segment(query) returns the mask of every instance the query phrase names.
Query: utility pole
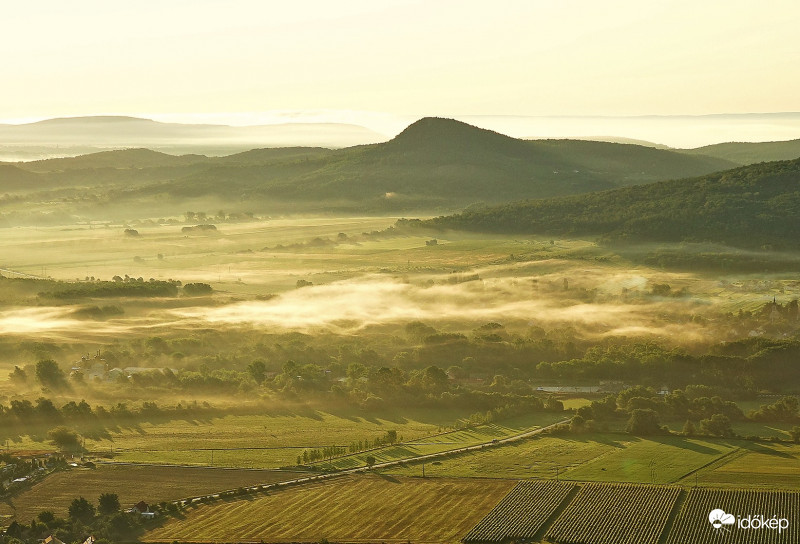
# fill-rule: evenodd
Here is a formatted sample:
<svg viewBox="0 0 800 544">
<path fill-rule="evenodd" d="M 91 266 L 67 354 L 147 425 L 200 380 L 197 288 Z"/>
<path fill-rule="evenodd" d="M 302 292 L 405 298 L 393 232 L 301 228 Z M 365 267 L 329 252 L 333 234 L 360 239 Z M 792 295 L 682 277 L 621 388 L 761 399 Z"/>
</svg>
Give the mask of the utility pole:
<svg viewBox="0 0 800 544">
<path fill-rule="evenodd" d="M 425 464 L 423 461 L 422 466 L 422 477 L 425 478 Z"/>
</svg>

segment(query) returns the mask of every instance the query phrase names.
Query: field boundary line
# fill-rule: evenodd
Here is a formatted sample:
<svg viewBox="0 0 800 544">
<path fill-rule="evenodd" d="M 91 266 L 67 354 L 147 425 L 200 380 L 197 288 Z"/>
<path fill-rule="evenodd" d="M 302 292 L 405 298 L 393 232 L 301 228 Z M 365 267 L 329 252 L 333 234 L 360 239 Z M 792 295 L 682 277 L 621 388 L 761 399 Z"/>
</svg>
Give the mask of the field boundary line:
<svg viewBox="0 0 800 544">
<path fill-rule="evenodd" d="M 546 535 L 552 526 L 570 505 L 580 491 L 581 485 L 575 482 L 568 493 L 557 507 L 543 523 L 531 540 L 535 542 L 544 541 Z"/>
<path fill-rule="evenodd" d="M 742 456 L 746 454 L 746 450 L 738 446 L 732 450 L 692 470 L 680 477 L 675 479 L 670 482 L 676 484 L 681 482 L 687 478 L 718 463 L 722 466 L 733 460 L 732 457 L 736 456 L 737 457 Z"/>
<path fill-rule="evenodd" d="M 688 498 L 688 491 L 681 486 L 678 496 L 675 501 L 659 538 L 658 540 L 658 544 L 666 544 L 667 541 L 676 521 L 682 510 L 683 506 Z"/>
<path fill-rule="evenodd" d="M 210 465 L 169 464 L 167 463 L 153 463 L 97 460 L 94 464 L 105 466 L 130 466 L 153 467 L 180 468 L 188 468 L 212 470 L 237 471 L 267 472 L 286 473 L 305 473 L 310 471 L 299 469 L 270 468 L 234 467 Z"/>
</svg>

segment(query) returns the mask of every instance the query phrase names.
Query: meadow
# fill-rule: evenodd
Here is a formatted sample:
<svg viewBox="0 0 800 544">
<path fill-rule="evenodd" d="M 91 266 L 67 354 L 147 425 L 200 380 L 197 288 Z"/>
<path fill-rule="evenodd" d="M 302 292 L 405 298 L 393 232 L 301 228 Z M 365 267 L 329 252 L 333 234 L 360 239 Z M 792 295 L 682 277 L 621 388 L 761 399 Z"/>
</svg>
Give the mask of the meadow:
<svg viewBox="0 0 800 544">
<path fill-rule="evenodd" d="M 313 409 L 279 410 L 261 415 L 229 415 L 204 418 L 145 421 L 130 426 L 99 430 L 95 435 L 87 428 L 84 446 L 89 457 L 121 463 L 168 464 L 172 465 L 255 468 L 276 468 L 296 466 L 298 457 L 306 450 L 337 446 L 347 449 L 351 443 L 366 440 L 373 441 L 394 430 L 403 442 L 358 453 L 345 453 L 328 460 L 315 462 L 316 467 L 324 470 L 352 468 L 366 465 L 366 456 L 373 456 L 378 462 L 398 460 L 465 447 L 511 436 L 562 420 L 564 415 L 535 413 L 517 417 L 498 423 L 486 424 L 463 430 L 448 431 L 447 427 L 469 413 L 456 410 L 421 410 L 410 409 L 393 413 L 366 413 L 356 410 L 331 413 Z M 36 441 L 29 435 L 22 435 L 9 442 L 9 449 L 54 453 L 55 449 L 42 432 Z"/>
<path fill-rule="evenodd" d="M 777 444 L 743 444 L 737 452 L 722 462 L 712 464 L 698 471 L 696 478 L 692 476 L 686 478 L 685 483 L 698 483 L 705 486 L 736 488 L 749 487 L 775 489 L 800 489 L 800 449 L 797 445 Z"/>
<path fill-rule="evenodd" d="M 786 444 L 756 443 L 748 441 L 670 436 L 646 438 L 614 433 L 589 433 L 591 434 L 558 436 L 544 435 L 501 447 L 460 454 L 425 464 L 425 475 L 429 477 L 512 478 L 556 479 L 579 482 L 616 482 L 713 486 L 724 486 L 740 488 L 792 488 L 798 485 L 800 447 Z M 404 467 L 387 469 L 388 474 L 422 476 L 422 468 L 418 463 Z"/>
<path fill-rule="evenodd" d="M 369 325 L 395 323 L 411 319 L 432 319 L 461 330 L 491 320 L 501 320 L 505 326 L 523 330 L 532 323 L 547 328 L 570 326 L 579 334 L 594 339 L 623 335 L 673 343 L 704 343 L 729 333 L 712 318 L 719 314 L 754 309 L 775 297 L 783 301 L 799 295 L 800 285 L 791 274 L 730 273 L 725 275 L 665 270 L 642 264 L 635 257 L 647 251 L 621 253 L 592 241 L 439 233 L 433 246 L 427 233 L 384 232 L 396 218 L 267 218 L 243 223 L 221 223 L 213 233 L 185 234 L 179 220 L 109 225 L 0 229 L 0 244 L 4 249 L 0 273 L 9 277 L 27 275 L 74 281 L 93 277 L 110 281 L 113 275 L 210 283 L 217 293 L 209 299 L 126 299 L 119 301 L 125 315 L 97 322 L 74 318 L 70 304 L 47 302 L 35 296 L 46 287 L 17 285 L 0 293 L 0 322 L 6 339 L 68 342 L 100 347 L 108 340 L 157 334 L 167 336 L 196 327 L 309 331 L 320 329 L 352 334 Z M 655 284 L 668 284 L 679 297 L 648 297 Z M 314 284 L 310 289 L 295 289 L 299 279 Z M 682 337 L 677 338 L 675 322 L 682 322 Z M 137 231 L 136 237 L 123 234 L 127 226 Z M 705 321 L 689 319 L 694 315 L 707 316 Z"/>
</svg>

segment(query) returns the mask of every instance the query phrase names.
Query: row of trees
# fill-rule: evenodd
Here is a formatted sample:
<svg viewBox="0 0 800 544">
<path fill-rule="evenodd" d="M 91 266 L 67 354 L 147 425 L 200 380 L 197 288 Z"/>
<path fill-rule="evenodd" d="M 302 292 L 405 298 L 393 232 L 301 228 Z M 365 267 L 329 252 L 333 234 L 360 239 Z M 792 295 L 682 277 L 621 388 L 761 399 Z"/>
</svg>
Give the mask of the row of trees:
<svg viewBox="0 0 800 544">
<path fill-rule="evenodd" d="M 365 438 L 367 439 L 351 442 L 348 447 L 340 446 L 329 446 L 321 448 L 310 449 L 304 450 L 302 454 L 297 457 L 297 465 L 306 465 L 350 453 L 356 453 L 372 449 L 393 445 L 402 441 L 402 436 L 399 436 L 396 430 L 389 430 L 383 435 L 373 439 Z"/>
</svg>

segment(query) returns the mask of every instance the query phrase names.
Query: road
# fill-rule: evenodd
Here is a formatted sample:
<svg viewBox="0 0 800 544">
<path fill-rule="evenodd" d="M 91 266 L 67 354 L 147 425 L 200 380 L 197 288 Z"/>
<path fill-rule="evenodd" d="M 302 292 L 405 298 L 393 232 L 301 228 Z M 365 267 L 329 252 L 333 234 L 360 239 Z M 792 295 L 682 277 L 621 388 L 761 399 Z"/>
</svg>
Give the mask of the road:
<svg viewBox="0 0 800 544">
<path fill-rule="evenodd" d="M 10 269 L 0 268 L 0 274 L 6 273 L 7 274 L 12 274 L 21 277 L 31 279 L 45 279 L 41 276 L 38 276 L 20 272 L 15 271 Z"/>
<path fill-rule="evenodd" d="M 519 434 L 500 439 L 496 439 L 478 444 L 450 450 L 375 464 L 371 467 L 361 467 L 314 475 L 276 483 L 252 486 L 244 488 L 250 492 L 267 491 L 302 484 L 316 482 L 339 477 L 350 474 L 368 472 L 372 470 L 389 468 L 411 462 L 418 462 L 437 459 L 457 454 L 480 450 L 489 447 L 496 447 L 527 439 L 559 425 L 570 422 L 568 418 L 556 423 L 538 428 L 529 430 Z M 234 493 L 238 490 L 229 490 L 207 495 L 182 499 L 174 502 L 178 504 L 187 504 L 215 498 L 219 498 L 223 495 Z"/>
</svg>

